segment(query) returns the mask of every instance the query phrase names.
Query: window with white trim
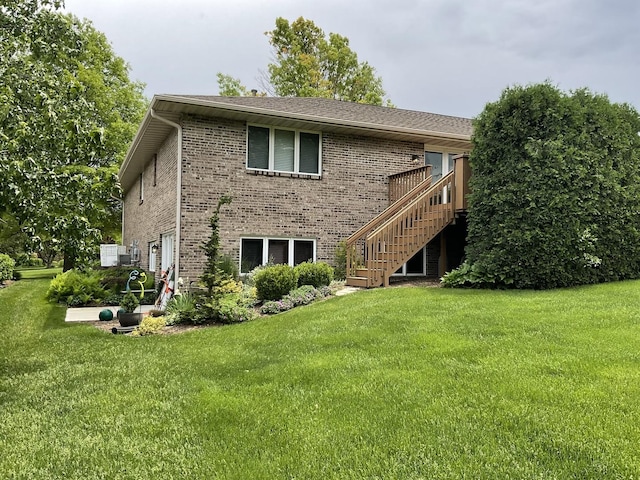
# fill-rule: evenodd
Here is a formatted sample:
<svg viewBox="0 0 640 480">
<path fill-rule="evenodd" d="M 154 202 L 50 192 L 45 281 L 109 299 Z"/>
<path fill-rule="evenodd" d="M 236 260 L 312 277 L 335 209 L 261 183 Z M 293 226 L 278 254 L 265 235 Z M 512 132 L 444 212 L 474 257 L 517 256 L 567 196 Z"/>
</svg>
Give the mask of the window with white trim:
<svg viewBox="0 0 640 480">
<path fill-rule="evenodd" d="M 321 134 L 316 132 L 301 131 L 254 125 L 249 125 L 247 129 L 247 169 L 299 174 L 320 175 L 321 169 Z"/>
<path fill-rule="evenodd" d="M 316 257 L 316 241 L 312 239 L 282 238 L 273 238 L 254 237 L 250 238 L 242 238 L 240 250 L 240 273 L 248 273 L 256 267 L 262 265 L 269 263 L 280 264 L 286 264 L 294 266 L 307 261 L 315 261 Z"/>
</svg>

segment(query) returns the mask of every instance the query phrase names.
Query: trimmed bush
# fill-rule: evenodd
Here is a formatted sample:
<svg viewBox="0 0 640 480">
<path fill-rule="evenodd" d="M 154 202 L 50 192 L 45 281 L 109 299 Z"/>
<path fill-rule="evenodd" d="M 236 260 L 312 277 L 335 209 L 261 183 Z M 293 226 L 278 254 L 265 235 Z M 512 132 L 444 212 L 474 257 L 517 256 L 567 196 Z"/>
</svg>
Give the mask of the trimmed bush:
<svg viewBox="0 0 640 480">
<path fill-rule="evenodd" d="M 241 299 L 239 294 L 231 294 L 221 298 L 217 304 L 216 318 L 220 323 L 227 324 L 238 323 L 253 320 L 256 316 L 255 311 L 251 308 L 242 305 Z"/>
<path fill-rule="evenodd" d="M 137 329 L 132 332 L 132 336 L 141 336 L 155 334 L 159 333 L 166 325 L 164 316 L 158 316 L 156 317 L 149 315 L 144 316 Z"/>
<path fill-rule="evenodd" d="M 304 262 L 299 264 L 294 268 L 298 276 L 298 286 L 309 285 L 317 288 L 323 286 L 328 286 L 333 279 L 333 268 L 325 262 L 318 262 L 314 263 L 310 262 Z"/>
<path fill-rule="evenodd" d="M 260 300 L 276 300 L 280 299 L 287 294 L 297 286 L 297 274 L 294 268 L 288 265 L 271 265 L 261 269 L 254 274 L 253 279 L 256 288 L 257 298 Z"/>
<path fill-rule="evenodd" d="M 123 296 L 122 301 L 121 299 L 120 305 L 126 313 L 133 313 L 139 305 L 138 299 L 133 293 L 129 292 Z"/>
<path fill-rule="evenodd" d="M 611 103 L 606 96 L 580 89 L 567 95 L 548 83 L 524 87 L 516 86 L 505 90 L 498 102 L 488 104 L 474 122 L 473 147 L 469 158 L 473 172 L 470 187 L 466 257 L 469 265 L 459 271 L 467 278 L 451 278 L 451 283 L 537 289 L 562 287 L 640 277 L 640 175 L 640 114 L 629 105 Z"/>
<path fill-rule="evenodd" d="M 328 286 L 324 286 L 318 289 L 309 285 L 305 285 L 303 286 L 291 291 L 289 294 L 284 296 L 281 300 L 265 302 L 260 309 L 260 313 L 265 314 L 273 314 L 289 310 L 298 306 L 307 305 L 319 299 L 321 299 L 331 295 L 331 291 Z"/>
<path fill-rule="evenodd" d="M 51 282 L 47 294 L 47 299 L 57 302 L 65 302 L 72 306 L 80 306 L 99 301 L 106 296 L 106 292 L 101 285 L 97 275 L 90 273 L 83 273 L 77 270 L 68 270 L 68 271 L 57 275 Z"/>
<path fill-rule="evenodd" d="M 5 254 L 0 254 L 0 283 L 3 283 L 4 281 L 12 279 L 14 275 L 15 261 L 9 256 Z"/>
</svg>

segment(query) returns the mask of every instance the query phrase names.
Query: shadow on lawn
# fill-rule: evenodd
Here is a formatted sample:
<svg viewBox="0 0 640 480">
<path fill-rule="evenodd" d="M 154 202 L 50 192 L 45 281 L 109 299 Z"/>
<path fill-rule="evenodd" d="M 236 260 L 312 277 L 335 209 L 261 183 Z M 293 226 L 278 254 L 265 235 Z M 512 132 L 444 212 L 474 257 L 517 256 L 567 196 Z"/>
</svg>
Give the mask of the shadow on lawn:
<svg viewBox="0 0 640 480">
<path fill-rule="evenodd" d="M 43 330 L 48 330 L 66 328 L 70 326 L 65 322 L 66 307 L 60 305 L 52 304 L 43 326 Z"/>
</svg>

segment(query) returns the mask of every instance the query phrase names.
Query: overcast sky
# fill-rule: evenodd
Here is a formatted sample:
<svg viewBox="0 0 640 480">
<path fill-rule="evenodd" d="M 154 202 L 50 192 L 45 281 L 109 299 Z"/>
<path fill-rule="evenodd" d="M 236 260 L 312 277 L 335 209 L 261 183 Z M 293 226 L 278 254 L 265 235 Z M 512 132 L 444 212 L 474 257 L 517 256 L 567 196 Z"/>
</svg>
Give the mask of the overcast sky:
<svg viewBox="0 0 640 480">
<path fill-rule="evenodd" d="M 301 16 L 313 20 L 325 33 L 334 32 L 346 36 L 360 61 L 368 61 L 382 78 L 387 95 L 397 107 L 450 115 L 472 117 L 480 113 L 486 103 L 497 100 L 502 90 L 509 85 L 534 83 L 549 80 L 564 90 L 587 87 L 595 92 L 607 94 L 612 101 L 629 103 L 640 110 L 640 1 L 634 0 L 219 0 L 66 0 L 66 9 L 77 16 L 91 20 L 96 28 L 106 34 L 116 53 L 131 65 L 131 78 L 146 83 L 145 94 L 218 94 L 216 72 L 222 72 L 238 78 L 249 88 L 259 88 L 258 78 L 270 60 L 270 48 L 264 32 L 274 29 L 276 17 L 280 16 L 292 21 Z"/>
</svg>

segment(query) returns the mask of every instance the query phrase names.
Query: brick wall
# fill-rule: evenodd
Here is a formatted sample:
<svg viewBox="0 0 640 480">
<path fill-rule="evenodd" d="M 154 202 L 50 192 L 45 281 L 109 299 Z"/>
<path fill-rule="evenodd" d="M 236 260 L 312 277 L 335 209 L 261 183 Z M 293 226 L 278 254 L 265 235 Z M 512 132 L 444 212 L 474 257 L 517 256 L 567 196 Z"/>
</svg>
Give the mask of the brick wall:
<svg viewBox="0 0 640 480">
<path fill-rule="evenodd" d="M 335 245 L 384 209 L 388 203 L 388 175 L 413 168 L 412 155 L 423 155 L 422 143 L 393 141 L 368 137 L 326 133 L 322 137 L 322 179 L 316 179 L 256 174 L 246 170 L 246 122 L 186 116 L 183 120 L 183 159 L 181 276 L 193 280 L 199 276 L 204 266 L 204 257 L 200 247 L 210 236 L 208 220 L 219 197 L 227 193 L 234 197 L 231 205 L 223 207 L 220 223 L 222 251 L 238 259 L 241 236 L 256 236 L 312 238 L 317 240 L 317 260 L 333 263 Z"/>
<path fill-rule="evenodd" d="M 160 276 L 161 242 L 161 234 L 175 232 L 175 225 L 176 207 L 175 203 L 177 175 L 176 165 L 177 159 L 177 134 L 174 129 L 157 152 L 155 171 L 155 187 L 154 184 L 154 165 L 153 158 L 149 158 L 143 171 L 144 195 L 143 203 L 139 202 L 139 184 L 137 180 L 126 192 L 124 203 L 124 210 L 123 241 L 124 245 L 129 246 L 133 240 L 138 240 L 141 253 L 141 268 L 148 269 L 149 242 L 156 242 L 160 248 L 156 257 L 156 278 Z"/>
</svg>

